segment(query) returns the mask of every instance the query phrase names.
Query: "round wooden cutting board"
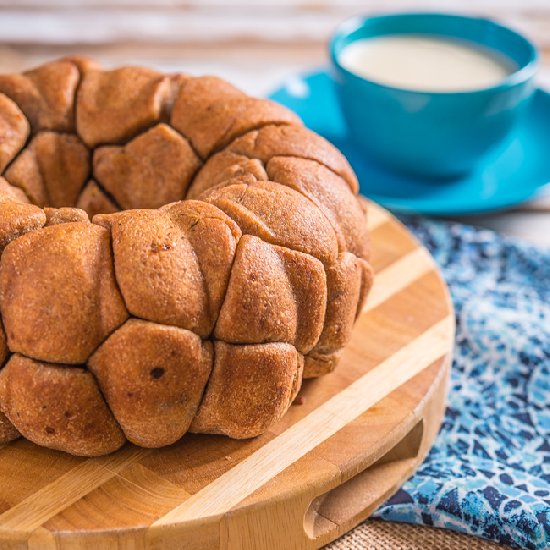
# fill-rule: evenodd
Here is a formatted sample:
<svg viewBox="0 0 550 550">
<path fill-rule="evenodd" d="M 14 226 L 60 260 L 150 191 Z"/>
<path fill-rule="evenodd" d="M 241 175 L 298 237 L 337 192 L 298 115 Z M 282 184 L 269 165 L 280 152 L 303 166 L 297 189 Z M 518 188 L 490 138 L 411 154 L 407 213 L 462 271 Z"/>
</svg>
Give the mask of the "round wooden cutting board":
<svg viewBox="0 0 550 550">
<path fill-rule="evenodd" d="M 315 549 L 338 537 L 364 519 L 411 475 L 427 452 L 437 432 L 442 416 L 454 335 L 454 316 L 447 290 L 428 252 L 387 212 L 371 204 L 369 215 L 376 281 L 366 307 L 358 321 L 351 344 L 346 348 L 337 371 L 320 379 L 305 382 L 298 401 L 270 432 L 254 440 L 236 441 L 219 436 L 188 435 L 171 447 L 153 450 L 128 445 L 113 455 L 90 460 L 40 448 L 22 439 L 0 448 L 0 548 L 173 549 Z"/>
</svg>

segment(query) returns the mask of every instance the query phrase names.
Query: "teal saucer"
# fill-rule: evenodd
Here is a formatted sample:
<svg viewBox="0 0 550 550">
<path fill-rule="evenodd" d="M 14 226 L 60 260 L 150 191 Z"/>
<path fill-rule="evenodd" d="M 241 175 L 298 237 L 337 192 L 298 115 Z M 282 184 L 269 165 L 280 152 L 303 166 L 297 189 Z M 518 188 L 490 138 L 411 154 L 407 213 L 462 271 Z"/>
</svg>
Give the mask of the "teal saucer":
<svg viewBox="0 0 550 550">
<path fill-rule="evenodd" d="M 477 170 L 467 176 L 450 180 L 423 180 L 392 172 L 367 160 L 348 138 L 331 79 L 326 70 L 317 71 L 293 77 L 272 93 L 269 97 L 295 111 L 309 128 L 322 135 L 337 146 L 347 157 L 358 177 L 362 193 L 371 199 L 394 211 L 441 215 L 473 214 L 508 208 L 532 198 L 550 181 L 550 94 L 540 90 L 536 91 L 527 116 L 507 144 L 487 157 Z"/>
</svg>

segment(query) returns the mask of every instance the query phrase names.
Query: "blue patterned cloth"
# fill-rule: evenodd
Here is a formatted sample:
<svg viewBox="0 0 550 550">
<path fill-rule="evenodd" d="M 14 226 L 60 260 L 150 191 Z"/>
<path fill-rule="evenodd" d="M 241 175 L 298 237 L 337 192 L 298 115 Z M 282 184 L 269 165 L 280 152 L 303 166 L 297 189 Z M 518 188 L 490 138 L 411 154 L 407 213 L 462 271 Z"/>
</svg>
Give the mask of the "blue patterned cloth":
<svg viewBox="0 0 550 550">
<path fill-rule="evenodd" d="M 429 455 L 417 472 L 375 515 L 381 519 L 421 524 L 452 529 L 521 548 L 541 550 L 550 548 L 550 252 L 504 239 L 492 232 L 459 225 L 406 217 L 407 225 L 433 254 L 450 288 L 457 316 L 457 341 L 451 377 L 451 387 L 442 428 Z"/>
</svg>

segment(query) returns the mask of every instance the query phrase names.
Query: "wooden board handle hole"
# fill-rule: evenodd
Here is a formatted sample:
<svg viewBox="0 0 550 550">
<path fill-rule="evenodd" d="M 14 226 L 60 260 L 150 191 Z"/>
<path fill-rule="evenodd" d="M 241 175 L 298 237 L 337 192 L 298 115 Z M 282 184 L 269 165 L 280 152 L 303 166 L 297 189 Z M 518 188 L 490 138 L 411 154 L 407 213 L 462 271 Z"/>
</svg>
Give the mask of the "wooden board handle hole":
<svg viewBox="0 0 550 550">
<path fill-rule="evenodd" d="M 411 474 L 422 443 L 424 432 L 423 420 L 420 420 L 405 437 L 377 461 L 342 484 L 315 498 L 311 503 L 304 516 L 304 529 L 308 537 L 313 540 L 322 539 L 330 535 L 329 540 L 335 539 L 334 532 L 338 532 L 337 537 L 370 515 L 377 506 L 397 489 L 398 482 L 409 469 Z"/>
</svg>

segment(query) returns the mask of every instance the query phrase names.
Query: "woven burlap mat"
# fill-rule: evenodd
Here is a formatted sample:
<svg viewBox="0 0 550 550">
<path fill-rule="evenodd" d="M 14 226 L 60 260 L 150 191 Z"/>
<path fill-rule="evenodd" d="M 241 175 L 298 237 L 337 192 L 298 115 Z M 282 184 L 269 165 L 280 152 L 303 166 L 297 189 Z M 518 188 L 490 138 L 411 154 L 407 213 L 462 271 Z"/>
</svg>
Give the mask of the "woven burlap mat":
<svg viewBox="0 0 550 550">
<path fill-rule="evenodd" d="M 459 534 L 452 531 L 408 524 L 388 522 L 377 520 L 368 520 L 325 548 L 325 550 L 482 550 L 507 549 L 511 547 L 490 542 L 467 535 Z"/>
</svg>

